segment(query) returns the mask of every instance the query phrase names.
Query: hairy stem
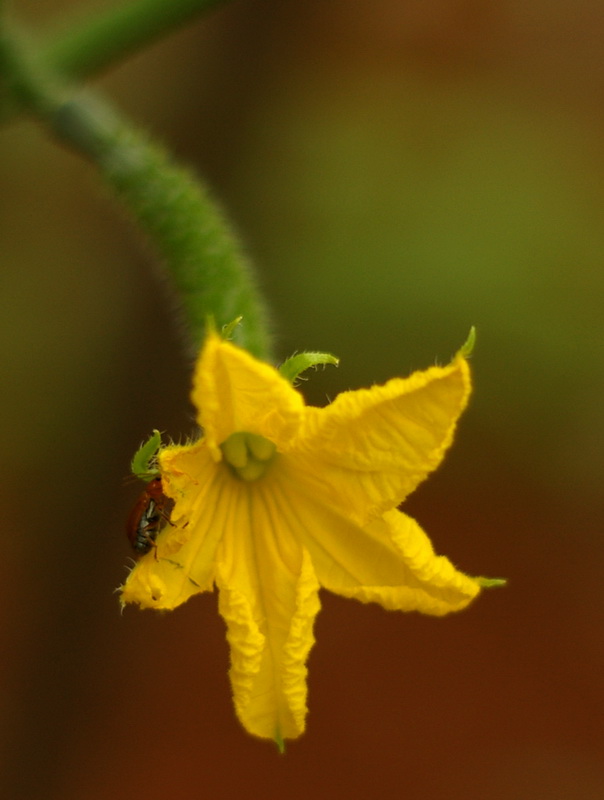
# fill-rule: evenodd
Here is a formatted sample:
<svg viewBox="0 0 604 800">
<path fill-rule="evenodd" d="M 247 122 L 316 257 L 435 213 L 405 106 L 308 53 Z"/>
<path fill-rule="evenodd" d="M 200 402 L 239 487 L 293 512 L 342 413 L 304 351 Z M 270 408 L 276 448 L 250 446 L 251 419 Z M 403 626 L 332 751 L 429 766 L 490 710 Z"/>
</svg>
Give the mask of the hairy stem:
<svg viewBox="0 0 604 800">
<path fill-rule="evenodd" d="M 188 171 L 175 163 L 163 149 L 121 118 L 104 102 L 93 93 L 74 90 L 65 85 L 42 64 L 21 36 L 5 32 L 0 42 L 0 63 L 4 62 L 6 82 L 10 95 L 20 106 L 34 115 L 60 140 L 96 164 L 102 175 L 149 237 L 161 256 L 183 310 L 194 346 L 198 346 L 210 317 L 218 328 L 242 315 L 244 323 L 233 332 L 235 340 L 255 355 L 266 359 L 269 355 L 269 345 L 264 308 L 257 291 L 246 259 L 229 223 L 203 184 Z"/>
<path fill-rule="evenodd" d="M 199 15 L 225 2 L 225 0 L 135 0 L 129 3 L 118 0 L 116 6 L 85 20 L 65 25 L 66 32 L 47 44 L 42 53 L 42 59 L 58 72 L 73 78 L 85 78 L 97 73 Z"/>
</svg>

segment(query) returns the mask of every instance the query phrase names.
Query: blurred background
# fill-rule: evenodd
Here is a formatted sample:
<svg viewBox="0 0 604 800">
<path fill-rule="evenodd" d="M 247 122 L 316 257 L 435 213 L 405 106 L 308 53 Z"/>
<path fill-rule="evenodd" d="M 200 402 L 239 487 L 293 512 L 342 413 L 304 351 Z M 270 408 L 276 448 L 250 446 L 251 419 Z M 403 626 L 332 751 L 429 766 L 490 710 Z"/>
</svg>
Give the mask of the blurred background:
<svg viewBox="0 0 604 800">
<path fill-rule="evenodd" d="M 411 497 L 405 508 L 429 532 L 437 549 L 468 573 L 508 577 L 508 588 L 487 593 L 465 613 L 442 620 L 393 613 L 323 594 L 310 666 L 308 732 L 280 758 L 272 744 L 248 738 L 234 718 L 227 677 L 228 653 L 215 595 L 202 595 L 167 617 L 119 608 L 113 589 L 124 580 L 130 552 L 122 528 L 141 486 L 123 485 L 132 453 L 155 426 L 177 438 L 194 428 L 188 397 L 190 369 L 151 250 L 84 161 L 61 148 L 27 119 L 0 130 L 0 313 L 2 546 L 0 560 L 2 797 L 74 800 L 196 798 L 397 798 L 504 800 L 598 800 L 604 796 L 604 538 L 603 534 L 604 256 L 604 5 L 586 0 L 306 0 L 245 0 L 221 9 L 139 54 L 92 83 L 208 180 L 240 230 L 272 308 L 278 356 L 300 349 L 327 349 L 341 356 L 341 368 L 317 372 L 303 387 L 310 402 L 324 405 L 328 396 L 449 359 L 476 324 L 475 394 L 446 464 Z M 64 12 L 109 7 L 118 1 L 14 0 L 15 14 L 46 32 Z"/>
</svg>

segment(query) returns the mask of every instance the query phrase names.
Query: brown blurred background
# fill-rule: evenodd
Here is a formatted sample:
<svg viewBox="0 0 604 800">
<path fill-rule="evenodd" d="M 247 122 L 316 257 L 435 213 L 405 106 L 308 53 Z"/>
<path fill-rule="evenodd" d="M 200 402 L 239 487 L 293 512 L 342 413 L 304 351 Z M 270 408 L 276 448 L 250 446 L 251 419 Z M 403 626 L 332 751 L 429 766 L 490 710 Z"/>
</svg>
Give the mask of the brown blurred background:
<svg viewBox="0 0 604 800">
<path fill-rule="evenodd" d="M 154 426 L 177 438 L 194 426 L 188 395 L 190 369 L 149 249 L 87 165 L 25 120 L 0 131 L 1 508 L 4 535 L 0 557 L 3 641 L 1 673 L 2 797 L 50 800 L 288 798 L 419 798 L 429 800 L 600 800 L 604 795 L 604 547 L 603 516 L 604 264 L 604 5 L 586 0 L 392 0 L 236 1 L 93 81 L 122 109 L 208 178 L 241 230 L 274 312 L 274 328 L 280 357 L 302 348 L 332 350 L 342 358 L 341 368 L 318 373 L 303 387 L 312 402 L 449 358 L 475 323 L 480 336 L 473 361 L 477 391 L 446 464 L 405 506 L 431 535 L 437 549 L 469 573 L 508 576 L 509 588 L 488 593 L 465 613 L 442 620 L 389 613 L 324 594 L 311 660 L 308 732 L 280 758 L 273 745 L 248 738 L 234 718 L 227 678 L 228 654 L 215 596 L 203 595 L 168 617 L 119 609 L 113 589 L 123 580 L 129 553 L 122 526 L 140 487 L 123 485 L 131 453 Z M 14 0 L 19 16 L 44 31 L 62 10 L 112 6 L 115 1 Z"/>
</svg>

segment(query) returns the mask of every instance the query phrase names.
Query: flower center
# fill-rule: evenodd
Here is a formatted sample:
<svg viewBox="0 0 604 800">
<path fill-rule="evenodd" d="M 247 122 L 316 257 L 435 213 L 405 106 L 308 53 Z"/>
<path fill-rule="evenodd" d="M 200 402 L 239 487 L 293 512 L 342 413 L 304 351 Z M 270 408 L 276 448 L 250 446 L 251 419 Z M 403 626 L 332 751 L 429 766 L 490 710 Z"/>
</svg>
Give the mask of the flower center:
<svg viewBox="0 0 604 800">
<path fill-rule="evenodd" d="M 262 477 L 272 462 L 276 454 L 276 447 L 274 443 L 260 435 L 247 432 L 236 432 L 220 445 L 225 461 L 235 476 L 245 481 L 253 481 Z"/>
</svg>

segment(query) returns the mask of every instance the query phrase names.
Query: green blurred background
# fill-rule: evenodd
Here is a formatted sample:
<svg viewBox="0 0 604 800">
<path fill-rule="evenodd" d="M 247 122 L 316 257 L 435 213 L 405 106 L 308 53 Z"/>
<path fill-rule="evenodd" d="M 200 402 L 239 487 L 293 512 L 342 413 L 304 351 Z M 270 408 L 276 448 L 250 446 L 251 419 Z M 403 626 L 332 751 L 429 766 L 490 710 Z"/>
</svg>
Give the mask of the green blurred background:
<svg viewBox="0 0 604 800">
<path fill-rule="evenodd" d="M 331 350 L 341 357 L 341 368 L 317 372 L 303 387 L 311 402 L 448 359 L 476 324 L 475 395 L 447 462 L 406 504 L 443 552 L 468 573 L 508 576 L 508 588 L 488 593 L 464 614 L 442 620 L 386 612 L 323 594 L 311 663 L 308 732 L 280 758 L 272 746 L 246 737 L 233 716 L 227 678 L 228 654 L 215 596 L 203 595 L 168 617 L 119 610 L 113 589 L 123 580 L 129 553 L 122 526 L 140 487 L 123 485 L 131 453 L 154 426 L 177 438 L 195 424 L 188 398 L 190 368 L 152 252 L 99 182 L 94 169 L 50 140 L 30 121 L 0 130 L 2 457 L 0 489 L 4 536 L 1 553 L 3 797 L 71 800 L 196 798 L 420 798 L 428 800 L 600 800 L 604 795 L 604 559 L 602 471 L 604 368 L 604 145 L 604 6 L 585 0 L 376 0 L 245 1 L 226 8 L 155 45 L 92 83 L 208 179 L 238 225 L 273 309 L 273 326 L 280 357 L 302 348 Z M 62 11 L 110 7 L 114 1 L 14 0 L 15 12 L 44 32 Z"/>
</svg>

